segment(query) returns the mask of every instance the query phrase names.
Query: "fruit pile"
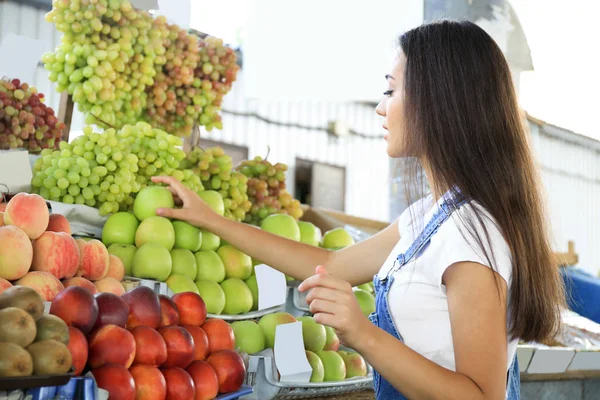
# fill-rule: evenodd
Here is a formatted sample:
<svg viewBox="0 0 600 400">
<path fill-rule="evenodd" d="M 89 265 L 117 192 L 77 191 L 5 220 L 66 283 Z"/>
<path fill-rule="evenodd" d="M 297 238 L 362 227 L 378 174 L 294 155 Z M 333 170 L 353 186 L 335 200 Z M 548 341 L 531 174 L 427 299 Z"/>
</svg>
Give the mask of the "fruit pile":
<svg viewBox="0 0 600 400">
<path fill-rule="evenodd" d="M 251 205 L 250 211 L 245 218 L 245 222 L 258 225 L 268 216 L 274 214 L 286 214 L 291 215 L 294 219 L 299 220 L 303 213 L 300 207 L 300 202 L 292 197 L 292 195 L 286 190 L 285 175 L 287 168 L 285 164 L 278 163 L 274 165 L 260 157 L 257 157 L 252 160 L 248 160 L 241 163 L 236 169 L 248 178 L 248 188 L 247 192 Z"/>
<path fill-rule="evenodd" d="M 45 200 L 38 195 L 19 193 L 8 202 L 4 211 L 0 213 L 0 289 L 12 286 L 11 281 L 16 285 L 31 287 L 39 293 L 45 301 L 50 301 L 67 286 L 83 286 L 93 293 L 102 292 L 109 292 L 121 295 L 125 290 L 121 283 L 124 275 L 124 265 L 118 257 L 110 255 L 102 242 L 95 240 L 74 239 L 71 235 L 71 228 L 66 218 L 59 214 L 49 214 Z"/>
<path fill-rule="evenodd" d="M 77 138 L 71 143 L 61 142 L 59 151 L 44 150 L 41 157 L 34 163 L 32 183 L 33 190 L 46 199 L 71 204 L 82 204 L 98 208 L 101 215 L 106 215 L 131 208 L 136 194 L 144 187 L 151 184 L 150 177 L 156 175 L 172 175 L 197 193 L 204 189 L 200 179 L 190 170 L 178 170 L 179 162 L 185 157 L 185 153 L 180 149 L 181 139 L 158 129 L 154 129 L 147 123 L 139 122 L 134 125 L 126 125 L 120 130 L 108 129 L 101 133 L 95 133 L 90 126 L 84 127 L 84 135 Z"/>
<path fill-rule="evenodd" d="M 181 162 L 181 168 L 188 169 L 192 169 L 200 178 L 205 188 L 214 190 L 219 192 L 223 199 L 225 210 L 225 216 L 230 219 L 238 221 L 244 221 L 246 214 L 250 209 L 251 205 L 247 193 L 247 185 L 248 177 L 237 171 L 233 171 L 232 159 L 219 147 L 204 149 L 198 147 L 194 147 L 186 154 L 186 158 Z"/>
<path fill-rule="evenodd" d="M 162 15 L 154 19 L 150 14 L 133 8 L 129 0 L 61 0 L 53 2 L 53 8 L 45 18 L 63 33 L 61 45 L 53 52 L 47 53 L 43 58 L 51 82 L 57 82 L 58 92 L 67 91 L 85 114 L 87 122 L 107 127 L 120 127 L 143 120 L 179 136 L 189 136 L 195 123 L 210 129 L 223 127 L 218 112 L 224 95 L 229 91 L 238 71 L 235 52 L 223 45 L 222 40 L 210 37 L 201 40 L 175 25 L 168 24 Z"/>
<path fill-rule="evenodd" d="M 245 365 L 240 355 L 234 351 L 235 337 L 232 329 L 225 321 L 206 319 L 206 310 L 202 298 L 196 293 L 181 293 L 170 298 L 163 295 L 156 295 L 149 287 L 139 286 L 119 296 L 111 293 L 103 293 L 94 295 L 83 287 L 69 287 L 57 295 L 50 305 L 50 316 L 57 316 L 69 326 L 70 332 L 69 345 L 73 366 L 77 375 L 91 371 L 99 387 L 108 391 L 111 398 L 192 398 L 213 399 L 220 393 L 229 393 L 239 390 L 245 379 Z"/>
<path fill-rule="evenodd" d="M 20 377 L 34 375 L 50 375 L 65 374 L 72 368 L 72 355 L 67 346 L 69 342 L 69 329 L 64 321 L 53 315 L 45 315 L 42 297 L 33 289 L 23 286 L 16 286 L 8 288 L 0 293 L 0 361 L 0 377 Z"/>
<path fill-rule="evenodd" d="M 0 80 L 0 150 L 20 148 L 25 148 L 31 153 L 38 153 L 43 149 L 49 148 L 53 149 L 57 148 L 65 127 L 63 123 L 57 120 L 53 109 L 44 105 L 44 95 L 37 92 L 36 88 L 21 82 L 17 79 L 11 80 Z"/>
</svg>

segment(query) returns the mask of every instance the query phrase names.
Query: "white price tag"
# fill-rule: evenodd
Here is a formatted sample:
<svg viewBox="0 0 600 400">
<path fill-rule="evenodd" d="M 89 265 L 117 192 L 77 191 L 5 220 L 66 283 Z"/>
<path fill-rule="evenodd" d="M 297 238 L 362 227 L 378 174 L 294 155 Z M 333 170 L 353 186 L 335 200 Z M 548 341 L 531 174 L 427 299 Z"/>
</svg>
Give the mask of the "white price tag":
<svg viewBox="0 0 600 400">
<path fill-rule="evenodd" d="M 181 28 L 185 30 L 189 29 L 190 25 L 191 7 L 191 0 L 158 0 L 159 7 L 155 15 L 162 15 L 166 17 L 169 22 L 177 25 Z"/>
<path fill-rule="evenodd" d="M 276 327 L 274 348 L 275 362 L 276 367 L 280 374 L 280 382 L 290 382 L 305 383 L 309 382 L 312 374 L 312 368 L 306 356 L 302 332 L 302 322 L 294 322 L 280 325 Z"/>
<path fill-rule="evenodd" d="M 136 8 L 140 10 L 146 10 L 144 11 L 154 10 L 158 10 L 159 6 L 158 4 L 158 0 L 130 0 L 131 4 Z"/>
<path fill-rule="evenodd" d="M 0 44 L 0 78 L 5 76 L 11 79 L 18 79 L 31 85 L 34 81 L 35 72 L 38 64 L 40 61 L 44 51 L 44 44 L 42 41 L 13 33 L 8 33 Z"/>
<path fill-rule="evenodd" d="M 9 150 L 7 151 L 0 151 L 0 183 L 8 186 L 10 193 L 29 192 L 31 188 L 32 171 L 29 159 L 28 152 L 23 150 Z"/>
<path fill-rule="evenodd" d="M 258 289 L 258 310 L 262 310 L 268 308 L 281 305 L 285 303 L 287 298 L 287 286 L 285 276 L 284 274 L 264 264 L 255 265 L 255 271 Z"/>
</svg>

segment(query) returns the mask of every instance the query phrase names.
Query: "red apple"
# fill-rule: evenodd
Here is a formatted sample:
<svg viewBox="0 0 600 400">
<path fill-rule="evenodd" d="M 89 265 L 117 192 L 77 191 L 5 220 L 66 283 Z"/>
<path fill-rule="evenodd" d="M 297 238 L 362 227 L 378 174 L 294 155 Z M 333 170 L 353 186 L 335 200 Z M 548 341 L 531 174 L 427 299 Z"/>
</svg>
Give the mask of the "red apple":
<svg viewBox="0 0 600 400">
<path fill-rule="evenodd" d="M 130 311 L 127 327 L 128 329 L 132 329 L 137 326 L 141 325 L 145 325 L 155 329 L 157 328 L 161 317 L 159 299 L 155 292 L 151 289 L 145 286 L 139 286 L 125 293 L 121 296 L 127 303 L 129 305 Z"/>
<path fill-rule="evenodd" d="M 136 342 L 136 352 L 134 360 L 134 364 L 139 364 L 157 367 L 162 365 L 167 359 L 167 348 L 164 338 L 155 330 L 146 326 L 138 326 L 130 330 Z"/>
<path fill-rule="evenodd" d="M 173 325 L 179 325 L 180 321 L 180 317 L 179 312 L 177 306 L 171 298 L 165 295 L 159 295 L 160 309 L 161 318 L 158 327 L 168 326 Z"/>
<path fill-rule="evenodd" d="M 167 392 L 166 381 L 163 375 L 158 368 L 147 365 L 135 365 L 130 368 L 130 372 L 135 382 L 136 390 L 136 399 L 151 400 L 165 400 Z"/>
<path fill-rule="evenodd" d="M 128 369 L 121 365 L 115 364 L 107 364 L 91 371 L 97 383 L 98 387 L 108 391 L 110 400 L 136 400 L 136 393 L 135 382 L 131 374 Z"/>
<path fill-rule="evenodd" d="M 219 381 L 215 370 L 211 365 L 204 361 L 194 361 L 186 370 L 191 377 L 194 383 L 196 391 L 196 395 L 194 400 L 209 400 L 213 399 L 218 395 L 219 389 Z"/>
<path fill-rule="evenodd" d="M 80 375 L 85 367 L 88 357 L 88 343 L 86 338 L 84 334 L 78 329 L 73 327 L 69 327 L 69 333 L 70 337 L 69 342 L 67 347 L 71 353 L 72 359 L 72 363 L 75 370 L 75 375 Z"/>
<path fill-rule="evenodd" d="M 164 339 L 167 347 L 167 360 L 161 365 L 166 368 L 177 367 L 186 368 L 194 359 L 194 342 L 193 338 L 189 332 L 180 326 L 169 326 L 160 328 L 158 331 Z"/>
<path fill-rule="evenodd" d="M 230 350 L 221 350 L 211 354 L 208 358 L 207 361 L 214 369 L 217 375 L 219 383 L 219 393 L 230 393 L 239 390 L 243 384 L 245 378 L 246 372 L 245 364 L 240 356 L 237 352 Z"/>
<path fill-rule="evenodd" d="M 128 331 L 115 325 L 105 325 L 93 333 L 89 341 L 89 350 L 88 363 L 91 368 L 97 368 L 106 364 L 119 364 L 129 368 L 132 364 L 135 357 L 136 349 L 136 343 L 132 334 Z"/>
<path fill-rule="evenodd" d="M 129 307 L 123 299 L 111 293 L 100 293 L 95 295 L 95 298 L 98 305 L 99 312 L 93 330 L 96 330 L 101 327 L 110 324 L 125 328 L 127 324 L 129 312 Z"/>
<path fill-rule="evenodd" d="M 165 379 L 167 392 L 166 400 L 191 400 L 195 399 L 196 394 L 194 382 L 189 374 L 183 369 L 175 367 L 176 368 L 170 368 L 162 369 L 161 371 Z"/>
<path fill-rule="evenodd" d="M 49 219 L 49 223 L 45 231 L 59 232 L 63 232 L 69 235 L 72 233 L 70 225 L 66 217 L 60 214 L 50 214 Z"/>
<path fill-rule="evenodd" d="M 96 300 L 90 291 L 80 286 L 71 286 L 66 288 L 55 297 L 50 307 L 50 314 L 54 314 L 64 320 L 70 326 L 74 326 L 80 330 L 85 334 L 89 333 L 94 325 L 98 316 L 99 309 Z"/>
<path fill-rule="evenodd" d="M 208 336 L 209 346 L 209 354 L 219 350 L 233 350 L 235 347 L 235 338 L 233 330 L 227 322 L 219 319 L 208 319 L 202 327 Z"/>
<path fill-rule="evenodd" d="M 183 325 L 182 327 L 186 329 L 192 336 L 194 340 L 194 344 L 195 350 L 194 360 L 204 360 L 208 356 L 208 352 L 209 344 L 208 337 L 205 331 L 200 327 L 192 325 Z"/>
<path fill-rule="evenodd" d="M 62 281 L 64 287 L 77 286 L 83 287 L 89 291 L 94 295 L 98 292 L 96 286 L 90 281 L 84 278 L 80 277 L 71 277 L 73 278 L 66 279 Z"/>
<path fill-rule="evenodd" d="M 185 325 L 192 325 L 201 326 L 205 322 L 207 313 L 205 303 L 198 293 L 190 292 L 183 292 L 174 295 L 172 299 L 177 306 L 180 316 L 180 324 Z"/>
</svg>

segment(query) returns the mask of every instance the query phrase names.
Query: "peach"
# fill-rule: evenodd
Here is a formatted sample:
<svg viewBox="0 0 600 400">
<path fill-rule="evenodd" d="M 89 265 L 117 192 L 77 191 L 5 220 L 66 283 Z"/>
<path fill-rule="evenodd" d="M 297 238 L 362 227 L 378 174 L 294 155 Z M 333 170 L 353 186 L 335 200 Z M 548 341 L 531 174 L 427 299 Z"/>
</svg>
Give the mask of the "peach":
<svg viewBox="0 0 600 400">
<path fill-rule="evenodd" d="M 80 277 L 71 277 L 73 278 L 66 279 L 62 281 L 64 287 L 66 288 L 72 286 L 79 286 L 84 288 L 94 295 L 98 293 L 98 291 L 95 285 L 90 281 L 84 278 Z"/>
<path fill-rule="evenodd" d="M 173 295 L 172 299 L 176 304 L 180 314 L 180 324 L 185 325 L 193 325 L 200 326 L 205 322 L 207 313 L 205 303 L 198 293 L 191 292 L 184 292 Z"/>
<path fill-rule="evenodd" d="M 122 365 L 128 368 L 132 365 L 136 351 L 136 342 L 131 332 L 115 325 L 105 325 L 93 333 L 89 341 L 89 350 L 88 363 L 91 368 L 97 368 L 103 365 L 112 363 Z"/>
<path fill-rule="evenodd" d="M 167 368 L 172 367 L 177 367 L 186 368 L 194 359 L 194 343 L 193 338 L 189 332 L 180 326 L 168 326 L 160 328 L 158 331 L 164 339 L 167 347 L 167 360 L 162 365 Z"/>
<path fill-rule="evenodd" d="M 12 284 L 7 280 L 3 278 L 0 278 L 0 293 L 2 293 L 2 292 L 10 287 L 12 287 Z"/>
<path fill-rule="evenodd" d="M 120 296 L 126 292 L 122 284 L 117 280 L 111 277 L 106 277 L 101 279 L 94 282 L 95 287 L 97 288 L 98 292 L 105 293 L 111 293 Z"/>
<path fill-rule="evenodd" d="M 97 383 L 98 387 L 108 391 L 110 400 L 135 400 L 136 394 L 135 382 L 131 374 L 128 369 L 121 365 L 115 364 L 107 364 L 91 371 Z"/>
<path fill-rule="evenodd" d="M 158 368 L 147 365 L 135 365 L 130 368 L 130 372 L 134 379 L 136 388 L 136 399 L 153 400 L 165 400 L 167 392 L 166 381 L 163 375 Z"/>
<path fill-rule="evenodd" d="M 134 337 L 136 344 L 136 352 L 134 360 L 134 364 L 142 364 L 157 367 L 162 365 L 167 359 L 167 347 L 164 339 L 157 331 L 149 327 L 141 325 L 134 328 L 131 332 Z"/>
<path fill-rule="evenodd" d="M 92 293 L 88 290 L 79 286 L 71 286 L 66 288 L 55 297 L 50 307 L 50 313 L 59 317 L 69 325 L 78 328 L 85 334 L 90 332 L 96 321 L 99 311 L 97 302 Z"/>
<path fill-rule="evenodd" d="M 48 228 L 47 226 L 46 231 L 59 232 L 63 232 L 70 235 L 72 233 L 70 225 L 66 217 L 60 214 L 50 214 Z"/>
<path fill-rule="evenodd" d="M 76 274 L 93 281 L 101 279 L 105 277 L 108 271 L 109 265 L 109 254 L 105 245 L 98 240 L 94 239 L 87 241 L 81 239 L 77 239 L 80 251 L 80 261 L 79 268 Z"/>
<path fill-rule="evenodd" d="M 167 393 L 166 398 L 169 400 L 194 400 L 196 394 L 194 382 L 189 374 L 183 369 L 175 367 L 161 370 L 166 382 Z"/>
<path fill-rule="evenodd" d="M 183 325 L 182 327 L 186 329 L 192 336 L 194 340 L 194 345 L 195 351 L 194 360 L 204 360 L 208 356 L 208 352 L 209 344 L 208 337 L 205 331 L 200 327 L 192 325 Z"/>
<path fill-rule="evenodd" d="M 110 277 L 115 279 L 119 281 L 123 280 L 124 276 L 124 265 L 120 258 L 112 254 L 109 254 L 109 266 L 108 271 L 106 277 Z"/>
<path fill-rule="evenodd" d="M 160 321 L 160 307 L 159 298 L 153 290 L 145 286 L 139 286 L 125 293 L 121 296 L 129 306 L 130 310 L 127 326 L 128 329 L 132 329 L 139 325 L 145 325 L 155 329 L 157 328 Z"/>
<path fill-rule="evenodd" d="M 230 350 L 221 350 L 211 354 L 208 358 L 207 361 L 214 369 L 217 375 L 219 383 L 219 393 L 230 393 L 240 389 L 244 381 L 246 373 L 245 363 L 237 352 Z"/>
<path fill-rule="evenodd" d="M 45 301 L 53 301 L 57 295 L 64 290 L 63 284 L 53 275 L 47 272 L 36 271 L 26 273 L 21 279 L 14 282 L 14 286 L 18 285 L 31 287 L 39 293 Z"/>
<path fill-rule="evenodd" d="M 73 366 L 75 370 L 75 375 L 80 375 L 85 367 L 87 362 L 88 354 L 88 344 L 87 340 L 85 336 L 81 331 L 71 326 L 70 325 L 69 330 L 70 339 L 67 347 L 71 353 Z"/>
<path fill-rule="evenodd" d="M 179 325 L 180 321 L 180 317 L 179 312 L 177 306 L 170 297 L 161 294 L 159 296 L 160 308 L 160 312 L 161 318 L 158 327 L 168 326 L 173 325 Z"/>
<path fill-rule="evenodd" d="M 195 385 L 196 393 L 195 400 L 207 400 L 214 399 L 217 395 L 219 391 L 219 381 L 216 372 L 212 366 L 205 361 L 194 361 L 186 370 L 191 377 Z"/>
<path fill-rule="evenodd" d="M 0 202 L 0 212 L 4 213 L 4 212 L 6 209 L 7 203 L 5 202 Z M 1 195 L 0 197 L 1 199 Z"/>
<path fill-rule="evenodd" d="M 33 248 L 30 240 L 26 233 L 16 226 L 2 226 L 0 230 L 0 277 L 10 280 L 18 279 L 24 276 L 29 270 L 33 257 Z"/>
<path fill-rule="evenodd" d="M 18 193 L 9 201 L 4 212 L 4 224 L 17 226 L 23 230 L 31 240 L 36 239 L 45 231 L 49 223 L 49 212 L 48 207 L 44 199 L 40 196 L 36 194 Z"/>
<path fill-rule="evenodd" d="M 94 296 L 98 305 L 98 316 L 92 330 L 94 331 L 103 326 L 112 324 L 125 329 L 128 319 L 129 311 L 129 307 L 125 301 L 120 297 L 111 293 L 99 293 Z"/>
<path fill-rule="evenodd" d="M 59 279 L 66 278 L 70 278 L 74 276 L 79 266 L 80 256 L 79 248 L 74 238 L 67 233 L 45 232 L 33 242 L 33 258 L 31 270 L 36 271 L 43 271 L 51 273 Z"/>
<path fill-rule="evenodd" d="M 209 354 L 221 350 L 233 350 L 235 347 L 235 338 L 233 330 L 227 322 L 219 319 L 208 319 L 202 327 L 208 336 L 209 346 Z"/>
<path fill-rule="evenodd" d="M 4 212 L 0 212 L 0 227 L 4 226 Z"/>
</svg>

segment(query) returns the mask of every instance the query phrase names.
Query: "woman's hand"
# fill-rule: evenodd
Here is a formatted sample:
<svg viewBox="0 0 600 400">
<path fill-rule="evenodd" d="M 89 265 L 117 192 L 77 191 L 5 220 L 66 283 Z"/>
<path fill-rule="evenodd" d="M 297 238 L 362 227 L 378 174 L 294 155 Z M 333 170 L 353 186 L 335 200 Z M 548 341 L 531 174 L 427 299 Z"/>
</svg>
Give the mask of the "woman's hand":
<svg viewBox="0 0 600 400">
<path fill-rule="evenodd" d="M 210 226 L 210 224 L 220 216 L 215 212 L 195 193 L 187 188 L 175 178 L 167 176 L 159 176 L 151 178 L 154 183 L 161 183 L 165 184 L 167 189 L 173 194 L 175 201 L 181 208 L 162 208 L 156 210 L 157 215 L 184 221 L 189 223 L 197 227 L 206 228 Z"/>
<path fill-rule="evenodd" d="M 316 274 L 303 281 L 298 288 L 300 292 L 309 291 L 306 300 L 316 322 L 331 327 L 335 330 L 338 337 L 344 345 L 353 348 L 355 343 L 360 343 L 362 337 L 369 332 L 368 328 L 374 326 L 363 313 L 353 292 L 352 287 L 349 283 L 329 275 L 324 266 L 317 266 Z"/>
</svg>

